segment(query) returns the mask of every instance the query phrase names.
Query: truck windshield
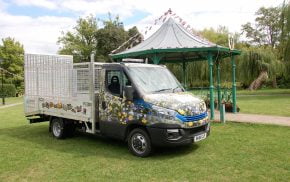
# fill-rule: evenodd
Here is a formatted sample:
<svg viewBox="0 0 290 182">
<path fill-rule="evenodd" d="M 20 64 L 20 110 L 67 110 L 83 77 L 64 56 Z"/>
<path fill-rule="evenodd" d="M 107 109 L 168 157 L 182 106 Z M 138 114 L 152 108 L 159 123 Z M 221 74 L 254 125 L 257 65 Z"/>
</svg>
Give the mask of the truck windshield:
<svg viewBox="0 0 290 182">
<path fill-rule="evenodd" d="M 183 91 L 183 87 L 181 85 L 173 75 L 167 68 L 159 67 L 128 67 L 129 73 L 134 82 L 138 88 L 140 88 L 146 93 L 150 93 L 171 92 L 178 92 Z"/>
</svg>

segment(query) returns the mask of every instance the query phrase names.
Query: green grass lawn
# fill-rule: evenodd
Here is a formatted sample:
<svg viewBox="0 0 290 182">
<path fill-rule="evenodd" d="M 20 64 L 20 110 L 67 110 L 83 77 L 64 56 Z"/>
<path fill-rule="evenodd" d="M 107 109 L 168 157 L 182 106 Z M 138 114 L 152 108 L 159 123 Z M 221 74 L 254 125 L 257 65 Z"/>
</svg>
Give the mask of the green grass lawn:
<svg viewBox="0 0 290 182">
<path fill-rule="evenodd" d="M 262 89 L 257 91 L 239 90 L 238 92 L 237 99 L 238 105 L 241 109 L 240 113 L 262 114 L 271 115 L 286 116 L 290 116 L 290 89 Z"/>
<path fill-rule="evenodd" d="M 253 91 L 245 90 L 238 90 L 237 93 L 239 95 L 281 95 L 279 94 L 284 95 L 290 95 L 290 89 L 260 89 L 258 90 Z"/>
<path fill-rule="evenodd" d="M 288 96 L 279 95 L 269 96 L 265 96 L 257 95 L 255 96 L 243 96 L 237 97 L 238 103 L 238 105 L 241 109 L 241 113 L 261 114 L 272 115 L 285 116 L 289 116 L 290 118 L 290 95 Z"/>
<path fill-rule="evenodd" d="M 23 102 L 23 97 L 7 97 L 9 98 L 5 98 L 5 105 L 13 104 L 16 103 Z M 0 107 L 3 106 L 2 102 L 2 98 L 0 98 Z"/>
<path fill-rule="evenodd" d="M 78 134 L 74 137 L 64 140 L 55 140 L 48 132 L 48 123 L 33 124 L 29 125 L 23 115 L 23 105 L 0 109 L 0 181 L 290 181 L 290 136 L 289 127 L 232 123 L 224 124 L 212 124 L 212 135 L 205 140 L 187 147 L 179 147 L 167 149 L 158 149 L 150 158 L 140 158 L 132 156 L 123 142 L 82 134 Z"/>
</svg>

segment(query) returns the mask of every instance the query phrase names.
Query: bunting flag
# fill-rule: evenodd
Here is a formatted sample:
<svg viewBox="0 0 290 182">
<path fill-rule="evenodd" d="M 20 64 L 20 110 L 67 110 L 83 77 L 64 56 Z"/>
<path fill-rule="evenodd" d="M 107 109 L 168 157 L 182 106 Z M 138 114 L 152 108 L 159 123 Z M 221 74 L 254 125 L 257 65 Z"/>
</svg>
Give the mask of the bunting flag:
<svg viewBox="0 0 290 182">
<path fill-rule="evenodd" d="M 162 22 L 164 23 L 167 17 L 165 17 Z"/>
</svg>

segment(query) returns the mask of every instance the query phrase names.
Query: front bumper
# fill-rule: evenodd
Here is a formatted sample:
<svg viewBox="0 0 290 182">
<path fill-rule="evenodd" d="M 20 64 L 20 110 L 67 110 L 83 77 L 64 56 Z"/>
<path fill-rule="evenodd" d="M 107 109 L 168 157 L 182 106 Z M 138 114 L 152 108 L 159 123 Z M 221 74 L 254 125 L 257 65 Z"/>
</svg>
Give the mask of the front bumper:
<svg viewBox="0 0 290 182">
<path fill-rule="evenodd" d="M 194 137 L 201 134 L 206 133 L 207 138 L 210 134 L 210 125 L 211 124 L 207 123 L 205 124 L 197 127 L 191 128 L 171 128 L 164 127 L 166 128 L 152 127 L 147 127 L 147 129 L 151 138 L 151 141 L 153 145 L 158 146 L 174 146 L 187 145 L 193 143 L 194 143 Z M 171 132 L 176 132 L 172 135 Z"/>
</svg>

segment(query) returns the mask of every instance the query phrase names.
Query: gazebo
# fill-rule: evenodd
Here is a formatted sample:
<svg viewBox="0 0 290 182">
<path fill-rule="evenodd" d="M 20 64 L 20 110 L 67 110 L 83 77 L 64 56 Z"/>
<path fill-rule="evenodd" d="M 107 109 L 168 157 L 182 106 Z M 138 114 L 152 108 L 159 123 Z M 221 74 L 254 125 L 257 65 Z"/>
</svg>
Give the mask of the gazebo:
<svg viewBox="0 0 290 182">
<path fill-rule="evenodd" d="M 181 63 L 183 71 L 183 84 L 186 85 L 186 67 L 187 63 L 197 61 L 205 61 L 207 60 L 209 68 L 210 112 L 210 119 L 214 119 L 214 94 L 213 71 L 214 63 L 217 67 L 217 80 L 218 102 L 219 109 L 221 106 L 221 102 L 222 98 L 221 93 L 220 62 L 224 58 L 229 57 L 231 58 L 232 72 L 232 91 L 233 113 L 236 113 L 236 89 L 235 70 L 236 66 L 234 57 L 242 52 L 238 50 L 217 45 L 191 33 L 184 27 L 178 23 L 172 18 L 170 17 L 156 32 L 144 41 L 134 47 L 131 48 L 116 54 L 111 54 L 111 58 L 115 61 L 122 61 L 123 58 L 147 59 L 149 63 L 157 64 L 174 63 Z"/>
</svg>

